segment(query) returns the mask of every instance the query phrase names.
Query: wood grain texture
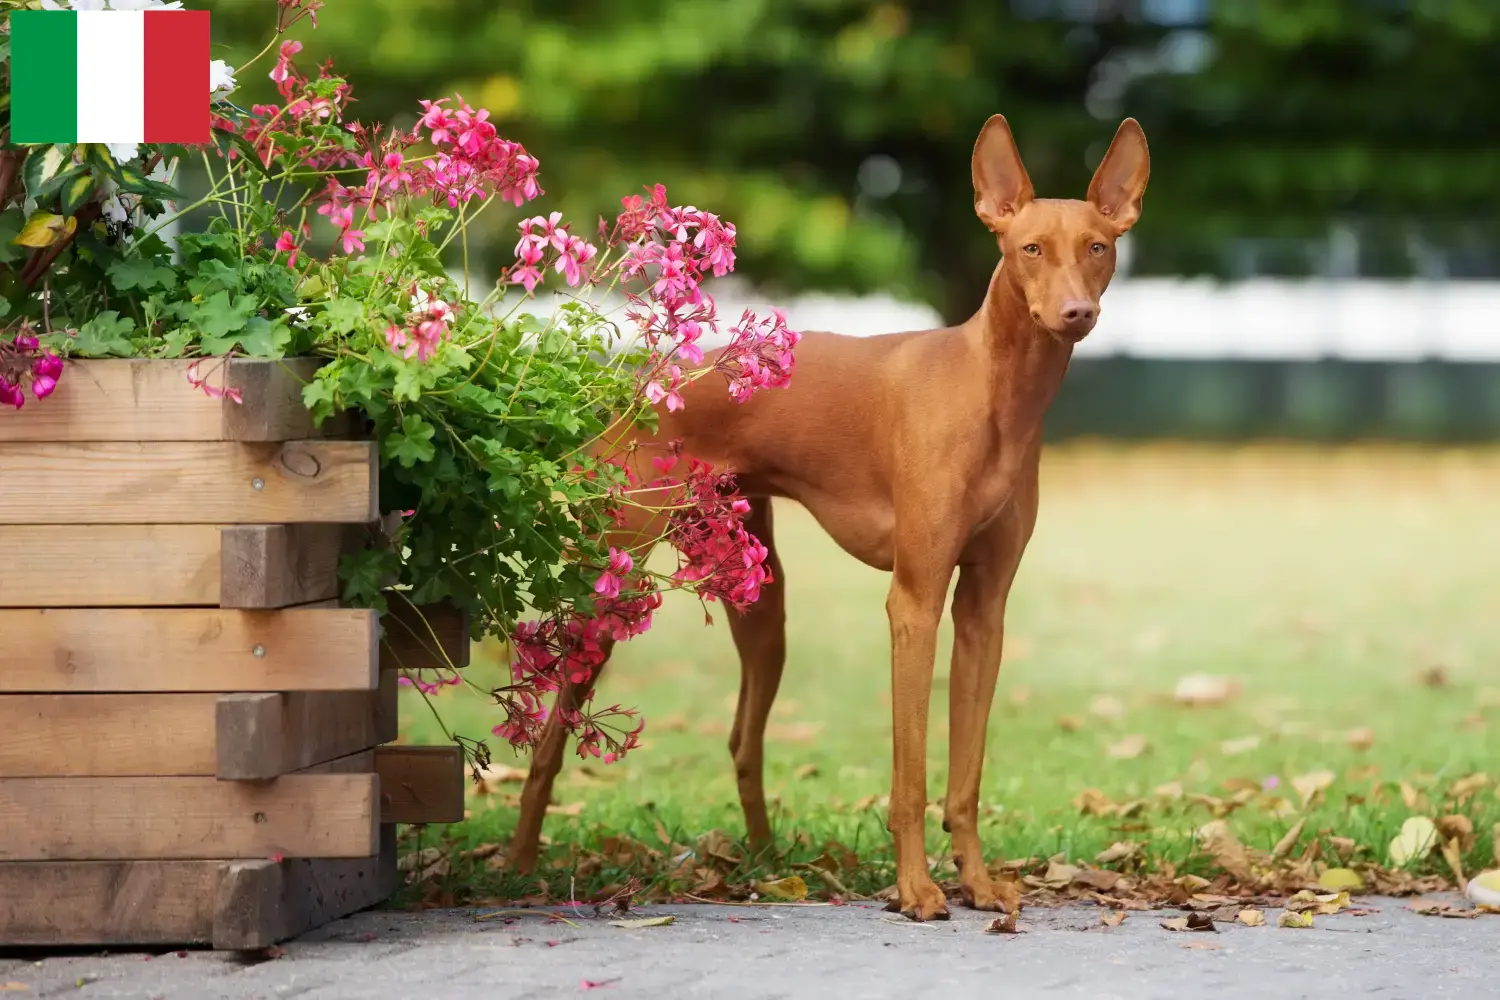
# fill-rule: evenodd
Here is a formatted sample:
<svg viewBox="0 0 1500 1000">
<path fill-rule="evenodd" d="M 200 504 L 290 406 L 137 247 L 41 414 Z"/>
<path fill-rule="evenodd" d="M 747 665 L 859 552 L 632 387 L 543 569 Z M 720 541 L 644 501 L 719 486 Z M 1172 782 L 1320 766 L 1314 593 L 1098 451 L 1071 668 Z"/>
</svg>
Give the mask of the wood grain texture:
<svg viewBox="0 0 1500 1000">
<path fill-rule="evenodd" d="M 453 605 L 445 602 L 415 607 L 394 593 L 389 600 L 389 613 L 382 618 L 381 670 L 404 669 L 411 670 L 469 666 L 471 645 L 468 617 Z"/>
<path fill-rule="evenodd" d="M 59 860 L 109 860 L 262 859 L 277 855 L 301 857 L 373 857 L 378 850 L 378 778 L 371 774 L 289 775 L 267 783 L 224 782 L 204 777 L 0 778 L 0 861 Z"/>
<path fill-rule="evenodd" d="M 218 696 L 211 694 L 72 694 L 0 695 L 0 777 L 198 775 L 213 775 L 215 764 L 215 704 Z"/>
<path fill-rule="evenodd" d="M 255 525 L 224 527 L 221 532 L 219 606 L 250 609 L 284 607 L 339 597 L 338 565 L 343 552 L 356 544 L 357 527 L 328 524 L 298 524 L 294 525 Z"/>
<path fill-rule="evenodd" d="M 40 444 L 0 441 L 0 524 L 161 524 L 368 523 L 378 517 L 378 465 L 372 441 L 306 441 L 277 444 L 198 442 L 130 442 Z"/>
<path fill-rule="evenodd" d="M 264 780 L 376 746 L 381 740 L 382 714 L 380 690 L 340 692 L 241 693 L 220 695 L 216 709 L 217 778 L 229 780 Z"/>
<path fill-rule="evenodd" d="M 0 863 L 0 945 L 13 946 L 205 944 L 211 942 L 216 892 L 222 863 L 218 861 L 140 861 L 132 862 L 40 862 Z"/>
<path fill-rule="evenodd" d="M 436 746 L 381 746 L 374 751 L 375 770 L 380 777 L 381 821 L 412 824 L 460 822 L 464 817 L 465 770 L 461 748 L 455 745 Z"/>
<path fill-rule="evenodd" d="M 57 532 L 30 525 L 0 525 L 0 552 L 4 553 L 7 568 L 0 575 L 0 607 L 212 606 L 219 603 L 220 546 L 219 529 L 210 525 L 76 525 Z"/>
<path fill-rule="evenodd" d="M 215 387 L 238 389 L 244 402 L 212 397 L 191 385 L 186 376 L 191 360 L 72 360 L 47 403 L 17 411 L 0 428 L 0 441 L 289 441 L 347 430 L 345 422 L 317 429 L 301 400 L 301 388 L 322 362 L 311 358 L 272 360 L 237 358 L 226 363 L 212 360 L 200 364 L 199 375 Z"/>
<path fill-rule="evenodd" d="M 0 634 L 6 638 L 5 659 L 0 664 L 0 692 L 37 693 L 329 690 L 374 690 L 378 681 L 377 624 L 374 611 L 336 608 L 300 608 L 275 611 L 196 609 L 0 609 Z"/>
</svg>

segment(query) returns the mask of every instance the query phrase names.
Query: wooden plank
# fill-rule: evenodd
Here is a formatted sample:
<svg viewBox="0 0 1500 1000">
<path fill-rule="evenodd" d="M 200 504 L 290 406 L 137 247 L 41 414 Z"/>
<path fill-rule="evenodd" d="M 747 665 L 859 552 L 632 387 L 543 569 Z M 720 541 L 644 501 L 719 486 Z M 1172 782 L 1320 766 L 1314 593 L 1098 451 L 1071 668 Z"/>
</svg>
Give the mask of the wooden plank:
<svg viewBox="0 0 1500 1000">
<path fill-rule="evenodd" d="M 368 523 L 378 517 L 378 463 L 372 441 L 307 441 L 282 444 L 249 444 L 208 442 L 0 443 L 0 524 L 221 523 Z"/>
<path fill-rule="evenodd" d="M 215 896 L 222 863 L 218 861 L 139 861 L 131 862 L 40 862 L 0 863 L 0 945 L 13 946 L 206 944 L 212 938 Z"/>
<path fill-rule="evenodd" d="M 291 525 L 258 525 L 223 527 L 221 535 L 219 603 L 222 607 L 245 608 L 278 608 L 339 597 L 338 566 L 342 552 L 355 544 L 354 536 L 360 529 L 351 526 L 326 524 L 299 524 Z"/>
<path fill-rule="evenodd" d="M 55 392 L 44 403 L 18 410 L 0 429 L 0 441 L 294 441 L 349 429 L 344 421 L 316 430 L 300 396 L 302 387 L 322 362 L 314 358 L 274 360 L 235 358 L 226 363 L 210 359 L 199 364 L 199 374 L 212 386 L 239 390 L 242 403 L 212 397 L 193 387 L 186 376 L 191 360 L 79 360 L 69 362 Z"/>
<path fill-rule="evenodd" d="M 396 593 L 389 597 L 389 613 L 382 618 L 381 670 L 404 669 L 411 670 L 469 666 L 471 645 L 468 617 L 452 604 L 445 602 L 430 605 L 414 606 Z"/>
<path fill-rule="evenodd" d="M 213 775 L 215 764 L 215 694 L 142 694 L 0 695 L 0 777 L 198 775 Z"/>
<path fill-rule="evenodd" d="M 414 824 L 460 822 L 464 817 L 465 767 L 461 748 L 455 745 L 416 746 L 411 745 L 377 747 L 321 763 L 297 772 L 303 774 L 342 774 L 377 773 L 380 777 L 381 822 Z"/>
<path fill-rule="evenodd" d="M 228 780 L 264 780 L 375 746 L 382 739 L 381 691 L 351 692 L 240 693 L 219 695 L 216 713 L 217 778 Z"/>
<path fill-rule="evenodd" d="M 380 828 L 380 853 L 371 858 L 259 860 L 6 862 L 0 864 L 0 946 L 120 946 L 209 944 L 226 949 L 263 948 L 384 901 L 398 889 L 395 826 L 387 823 Z M 237 871 L 227 886 L 224 880 L 229 871 Z"/>
<path fill-rule="evenodd" d="M 264 859 L 275 855 L 306 857 L 371 857 L 378 851 L 378 777 L 367 774 L 298 774 L 263 783 L 225 782 L 203 777 L 0 778 L 0 860 Z"/>
<path fill-rule="evenodd" d="M 276 611 L 196 609 L 0 609 L 0 635 L 5 636 L 5 655 L 0 664 L 0 692 L 44 692 L 48 693 L 325 690 L 374 690 L 378 679 L 377 624 L 373 610 L 330 608 L 299 608 Z"/>
<path fill-rule="evenodd" d="M 220 546 L 219 529 L 211 525 L 129 525 L 75 525 L 62 530 L 45 530 L 33 525 L 0 525 L 0 552 L 5 553 L 6 569 L 0 576 L 0 607 L 182 606 L 219 604 Z"/>
<path fill-rule="evenodd" d="M 461 821 L 464 817 L 465 770 L 462 749 L 455 745 L 434 746 L 383 746 L 375 749 L 375 768 L 380 777 L 381 818 L 385 822 L 410 823 L 448 823 Z"/>
</svg>

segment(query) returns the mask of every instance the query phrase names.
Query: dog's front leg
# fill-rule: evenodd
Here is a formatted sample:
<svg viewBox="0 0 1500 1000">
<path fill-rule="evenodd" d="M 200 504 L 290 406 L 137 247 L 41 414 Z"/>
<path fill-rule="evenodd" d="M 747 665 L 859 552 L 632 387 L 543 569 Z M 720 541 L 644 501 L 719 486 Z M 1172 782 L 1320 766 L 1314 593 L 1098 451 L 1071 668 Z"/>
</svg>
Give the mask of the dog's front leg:
<svg viewBox="0 0 1500 1000">
<path fill-rule="evenodd" d="M 895 842 L 899 896 L 889 906 L 914 920 L 946 919 L 949 915 L 943 893 L 931 878 L 926 861 L 925 840 L 927 721 L 935 654 L 936 632 L 953 566 L 933 549 L 921 551 L 915 546 L 908 557 L 898 550 L 887 606 L 892 642 L 893 779 L 888 825 Z"/>
</svg>

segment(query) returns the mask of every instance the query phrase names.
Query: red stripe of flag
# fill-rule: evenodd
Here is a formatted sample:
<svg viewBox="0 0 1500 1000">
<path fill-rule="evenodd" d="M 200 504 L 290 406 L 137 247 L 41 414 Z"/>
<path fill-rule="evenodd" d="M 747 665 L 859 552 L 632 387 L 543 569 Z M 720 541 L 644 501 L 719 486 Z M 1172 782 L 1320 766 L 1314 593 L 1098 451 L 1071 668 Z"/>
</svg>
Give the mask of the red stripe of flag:
<svg viewBox="0 0 1500 1000">
<path fill-rule="evenodd" d="M 144 14 L 144 141 L 148 143 L 206 144 L 210 140 L 209 11 L 148 10 Z"/>
</svg>

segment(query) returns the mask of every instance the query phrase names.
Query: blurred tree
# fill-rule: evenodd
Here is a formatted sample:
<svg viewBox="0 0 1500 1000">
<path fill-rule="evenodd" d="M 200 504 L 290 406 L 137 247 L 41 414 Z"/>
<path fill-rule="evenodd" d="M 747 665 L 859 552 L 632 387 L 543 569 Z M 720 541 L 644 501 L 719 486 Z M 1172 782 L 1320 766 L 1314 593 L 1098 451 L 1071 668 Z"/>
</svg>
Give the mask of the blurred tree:
<svg viewBox="0 0 1500 1000">
<path fill-rule="evenodd" d="M 659 180 L 677 200 L 708 206 L 740 226 L 741 270 L 776 288 L 884 289 L 933 301 L 954 321 L 972 313 L 995 260 L 994 243 L 971 211 L 968 160 L 980 124 L 997 110 L 1011 121 L 1039 194 L 1079 198 L 1120 117 L 1135 114 L 1152 142 L 1154 172 L 1144 219 L 1133 239 L 1137 270 L 1174 273 L 1226 272 L 1234 238 L 1322 236 L 1334 218 L 1375 214 L 1455 220 L 1492 209 L 1500 192 L 1500 99 L 1487 70 L 1500 62 L 1500 3 L 1489 0 L 1007 0 L 553 0 L 334 0 L 319 13 L 320 29 L 297 28 L 308 58 L 333 57 L 355 85 L 360 115 L 409 126 L 419 99 L 459 91 L 541 159 L 543 182 L 563 195 L 546 201 L 580 222 L 613 212 L 620 197 Z M 217 39 L 238 63 L 259 47 L 274 1 L 210 0 Z M 250 99 L 269 89 L 264 61 L 242 81 Z M 499 265 L 511 241 L 497 218 L 490 267 Z"/>
</svg>

